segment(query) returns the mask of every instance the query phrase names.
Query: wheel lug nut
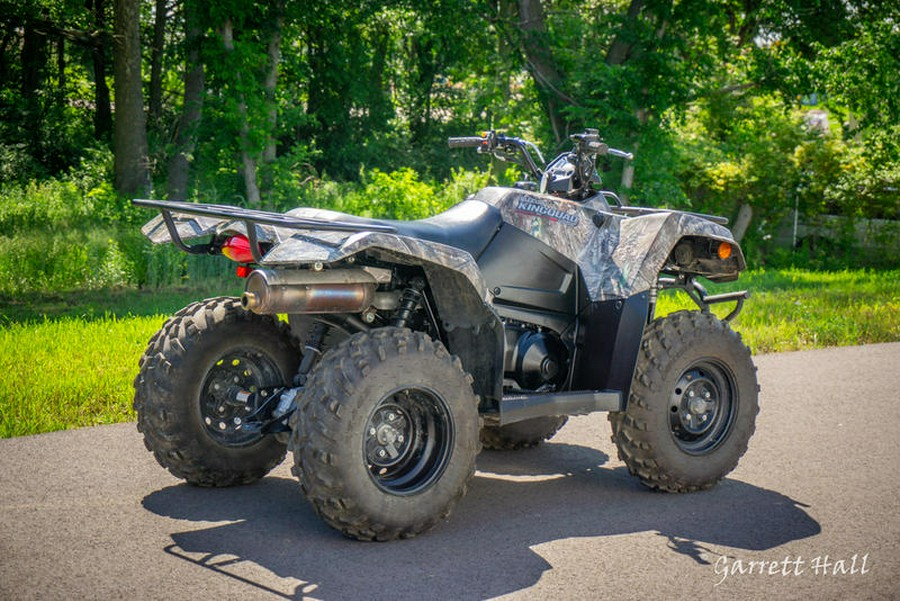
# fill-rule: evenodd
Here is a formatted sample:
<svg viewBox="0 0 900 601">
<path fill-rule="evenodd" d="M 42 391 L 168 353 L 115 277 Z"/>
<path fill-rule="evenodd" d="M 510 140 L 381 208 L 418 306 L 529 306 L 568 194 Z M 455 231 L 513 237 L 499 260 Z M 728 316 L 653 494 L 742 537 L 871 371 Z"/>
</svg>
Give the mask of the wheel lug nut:
<svg viewBox="0 0 900 601">
<path fill-rule="evenodd" d="M 371 427 L 368 432 L 368 433 L 370 436 L 374 436 L 376 433 L 376 429 L 373 427 Z"/>
<path fill-rule="evenodd" d="M 384 449 L 380 449 L 378 452 L 378 456 L 381 458 L 384 458 L 387 454 L 385 450 Z"/>
</svg>

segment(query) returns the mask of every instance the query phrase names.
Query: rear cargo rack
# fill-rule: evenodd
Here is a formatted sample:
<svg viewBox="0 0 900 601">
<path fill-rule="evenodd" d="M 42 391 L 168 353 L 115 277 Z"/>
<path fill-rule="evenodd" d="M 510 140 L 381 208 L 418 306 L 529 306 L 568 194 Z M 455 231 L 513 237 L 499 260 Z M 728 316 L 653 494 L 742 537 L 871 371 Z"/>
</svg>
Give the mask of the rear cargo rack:
<svg viewBox="0 0 900 601">
<path fill-rule="evenodd" d="M 240 221 L 245 224 L 251 252 L 255 261 L 261 262 L 263 254 L 260 249 L 255 224 L 260 224 L 292 229 L 314 229 L 322 231 L 369 232 L 396 233 L 396 228 L 387 224 L 369 223 L 362 224 L 342 221 L 329 221 L 295 217 L 283 214 L 223 205 L 189 203 L 191 202 L 133 199 L 132 204 L 159 210 L 174 244 L 183 251 L 192 254 L 208 254 L 209 244 L 187 245 L 179 234 L 172 213 L 218 217 Z"/>
</svg>

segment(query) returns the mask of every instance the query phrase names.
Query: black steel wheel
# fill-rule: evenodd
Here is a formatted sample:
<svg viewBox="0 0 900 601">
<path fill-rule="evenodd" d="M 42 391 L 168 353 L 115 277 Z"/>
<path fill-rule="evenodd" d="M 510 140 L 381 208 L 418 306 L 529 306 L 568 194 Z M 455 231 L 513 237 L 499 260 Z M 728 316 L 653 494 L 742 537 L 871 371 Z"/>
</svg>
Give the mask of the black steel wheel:
<svg viewBox="0 0 900 601">
<path fill-rule="evenodd" d="M 749 350 L 728 324 L 712 315 L 693 311 L 681 311 L 656 320 L 647 327 L 642 342 L 626 411 L 609 414 L 613 436 L 621 461 L 648 487 L 673 492 L 687 492 L 709 488 L 734 469 L 747 447 L 755 428 L 755 418 L 759 410 L 756 372 Z"/>
<path fill-rule="evenodd" d="M 174 314 L 152 338 L 140 362 L 140 370 L 135 380 L 134 406 L 145 444 L 160 464 L 177 477 L 200 486 L 226 486 L 251 482 L 261 478 L 284 459 L 287 446 L 276 438 L 243 428 L 245 417 L 257 408 L 246 393 L 289 384 L 299 362 L 300 353 L 286 326 L 273 318 L 244 311 L 238 299 L 222 297 L 194 303 Z"/>
<path fill-rule="evenodd" d="M 726 365 L 714 360 L 700 360 L 683 372 L 676 382 L 670 398 L 669 421 L 670 431 L 680 449 L 686 453 L 699 456 L 713 452 L 728 437 L 736 414 L 738 400 L 734 375 Z"/>
<path fill-rule="evenodd" d="M 283 385 L 285 381 L 278 365 L 273 357 L 258 350 L 246 348 L 238 348 L 224 354 L 210 367 L 200 388 L 199 405 L 201 416 L 208 435 L 219 444 L 226 447 L 239 448 L 254 444 L 262 439 L 263 435 L 257 431 L 244 428 L 244 419 L 258 408 L 255 404 L 240 401 L 241 392 L 255 393 L 263 389 Z"/>
<path fill-rule="evenodd" d="M 424 490 L 436 481 L 442 474 L 448 463 L 455 433 L 453 419 L 445 400 L 432 390 L 424 388 L 403 388 L 387 394 L 375 407 L 365 427 L 364 452 L 370 475 L 377 486 L 387 493 L 399 495 L 415 494 Z"/>
<path fill-rule="evenodd" d="M 459 360 L 448 353 L 443 345 L 422 333 L 400 328 L 388 327 L 355 335 L 326 352 L 310 374 L 299 410 L 292 415 L 290 448 L 294 455 L 294 473 L 299 479 L 303 492 L 316 511 L 328 524 L 350 537 L 362 540 L 387 540 L 412 537 L 433 527 L 447 516 L 464 493 L 475 469 L 480 421 L 477 410 L 478 400 L 471 387 L 472 378 L 463 371 Z"/>
</svg>

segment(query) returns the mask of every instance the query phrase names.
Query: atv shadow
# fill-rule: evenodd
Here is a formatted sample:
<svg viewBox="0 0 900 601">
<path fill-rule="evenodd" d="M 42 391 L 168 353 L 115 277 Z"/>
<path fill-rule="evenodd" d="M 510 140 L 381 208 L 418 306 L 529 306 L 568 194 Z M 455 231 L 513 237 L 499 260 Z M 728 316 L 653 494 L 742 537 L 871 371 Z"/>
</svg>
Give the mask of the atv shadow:
<svg viewBox="0 0 900 601">
<path fill-rule="evenodd" d="M 205 489 L 184 485 L 171 486 L 144 497 L 143 506 L 157 515 L 196 522 L 230 522 L 171 534 L 173 543 L 164 551 L 285 598 L 339 598 L 396 599 L 413 598 L 450 599 L 484 599 L 532 587 L 550 565 L 529 547 L 569 537 L 596 537 L 650 531 L 669 538 L 669 549 L 705 564 L 701 543 L 751 550 L 764 550 L 820 533 L 820 526 L 793 500 L 776 492 L 728 478 L 710 491 L 681 496 L 649 492 L 622 468 L 607 469 L 608 456 L 596 450 L 576 445 L 549 443 L 535 449 L 511 453 L 483 452 L 478 460 L 479 471 L 450 521 L 413 540 L 391 543 L 362 543 L 346 539 L 323 523 L 304 500 L 295 481 L 273 475 L 252 486 L 227 489 Z"/>
</svg>

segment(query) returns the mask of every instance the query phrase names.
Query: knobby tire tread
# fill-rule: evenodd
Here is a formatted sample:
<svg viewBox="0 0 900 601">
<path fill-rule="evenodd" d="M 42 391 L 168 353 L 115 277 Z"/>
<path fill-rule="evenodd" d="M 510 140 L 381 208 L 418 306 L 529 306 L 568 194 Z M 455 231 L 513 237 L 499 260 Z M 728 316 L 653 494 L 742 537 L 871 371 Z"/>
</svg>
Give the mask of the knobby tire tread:
<svg viewBox="0 0 900 601">
<path fill-rule="evenodd" d="M 203 343 L 211 328 L 218 328 L 242 322 L 251 323 L 258 328 L 269 328 L 285 345 L 283 352 L 299 354 L 299 349 L 287 326 L 273 317 L 256 315 L 241 308 L 239 299 L 231 297 L 216 297 L 193 303 L 174 313 L 151 338 L 139 362 L 140 370 L 134 381 L 135 394 L 133 406 L 137 414 L 137 429 L 143 436 L 145 446 L 162 466 L 175 476 L 198 486 L 220 487 L 251 483 L 265 475 L 284 460 L 287 451 L 284 444 L 274 445 L 268 438 L 261 441 L 265 446 L 255 465 L 246 465 L 236 468 L 217 468 L 210 465 L 210 442 L 197 438 L 204 435 L 177 417 L 183 393 L 178 386 L 179 380 L 190 376 L 180 372 L 192 351 Z M 196 378 L 203 378 L 206 374 L 191 374 Z"/>
<path fill-rule="evenodd" d="M 613 442 L 617 445 L 619 459 L 625 463 L 630 473 L 651 489 L 679 493 L 709 489 L 735 468 L 748 447 L 748 442 L 755 430 L 755 417 L 759 411 L 757 395 L 759 390 L 749 348 L 744 345 L 739 334 L 714 315 L 695 311 L 680 311 L 650 323 L 644 334 L 634 375 L 626 411 L 609 413 Z M 686 352 L 692 344 L 701 344 L 711 337 L 719 337 L 727 341 L 734 354 L 731 360 L 749 365 L 752 383 L 746 390 L 739 391 L 741 403 L 746 403 L 749 412 L 744 420 L 738 419 L 727 440 L 713 453 L 725 453 L 724 457 L 728 460 L 724 468 L 700 478 L 685 477 L 666 465 L 671 463 L 672 451 L 665 438 L 670 433 L 654 431 L 649 425 L 653 412 L 668 409 L 666 403 L 654 402 L 662 394 L 667 372 L 673 361 Z"/>
<path fill-rule="evenodd" d="M 399 527 L 388 526 L 373 518 L 351 498 L 346 496 L 342 472 L 335 467 L 336 457 L 348 443 L 336 436 L 344 420 L 359 419 L 346 401 L 375 367 L 399 355 L 417 355 L 423 357 L 435 357 L 458 375 L 463 384 L 471 385 L 473 378 L 463 370 L 460 360 L 449 353 L 443 345 L 424 334 L 406 329 L 389 327 L 353 336 L 324 354 L 308 380 L 300 409 L 291 418 L 291 447 L 296 461 L 292 471 L 299 480 L 304 494 L 320 517 L 327 523 L 347 536 L 364 541 L 383 541 L 410 538 L 429 530 L 449 516 L 453 508 L 466 493 L 467 485 L 475 471 L 474 456 L 481 450 L 477 434 L 463 441 L 473 459 L 462 484 L 453 495 L 427 519 Z M 477 412 L 478 397 L 472 393 L 472 410 Z"/>
<path fill-rule="evenodd" d="M 501 427 L 497 426 L 486 426 L 482 428 L 480 436 L 483 448 L 493 450 L 517 450 L 535 447 L 544 441 L 552 438 L 567 422 L 569 416 L 551 416 L 531 419 Z"/>
</svg>

